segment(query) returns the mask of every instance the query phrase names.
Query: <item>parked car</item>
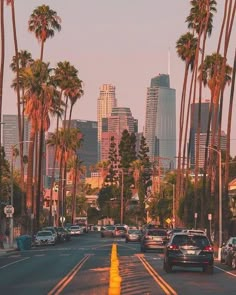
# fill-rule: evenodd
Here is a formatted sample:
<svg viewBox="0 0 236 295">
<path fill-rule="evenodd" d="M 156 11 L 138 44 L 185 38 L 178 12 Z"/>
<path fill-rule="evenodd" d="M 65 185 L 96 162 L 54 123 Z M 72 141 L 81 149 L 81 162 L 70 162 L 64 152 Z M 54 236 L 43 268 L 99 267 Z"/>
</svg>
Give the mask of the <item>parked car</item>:
<svg viewBox="0 0 236 295">
<path fill-rule="evenodd" d="M 230 237 L 225 244 L 224 242 L 221 251 L 221 263 L 224 263 L 230 266 L 232 266 L 232 262 L 234 255 L 236 251 L 236 237 Z"/>
<path fill-rule="evenodd" d="M 126 243 L 131 242 L 140 242 L 141 238 L 142 235 L 141 230 L 135 229 L 129 229 L 126 234 L 125 239 L 126 237 Z"/>
<path fill-rule="evenodd" d="M 49 226 L 47 227 L 43 227 L 42 230 L 47 231 L 51 231 L 53 235 L 54 237 L 55 235 L 55 239 L 56 243 L 60 240 L 60 234 L 58 232 L 57 228 L 53 226 Z"/>
<path fill-rule="evenodd" d="M 100 231 L 101 233 L 101 238 L 108 237 L 114 237 L 114 232 L 116 227 L 113 225 L 109 225 L 101 227 Z"/>
<path fill-rule="evenodd" d="M 56 237 L 55 236 L 52 232 L 53 231 L 49 231 L 43 230 L 42 231 L 38 231 L 35 237 L 35 238 L 34 242 L 35 246 L 48 245 L 55 245 L 56 241 Z"/>
<path fill-rule="evenodd" d="M 151 228 L 153 229 L 146 229 L 144 233 L 141 238 L 140 249 L 141 247 L 141 252 L 146 252 L 146 250 L 163 250 L 168 240 L 167 234 L 167 230 L 163 229 L 155 229 Z"/>
<path fill-rule="evenodd" d="M 207 236 L 202 234 L 194 234 L 179 232 L 181 233 L 175 233 L 167 244 L 164 250 L 164 254 L 163 267 L 166 272 L 169 273 L 172 271 L 173 266 L 190 267 L 202 267 L 203 271 L 212 274 L 214 269 L 214 253 L 213 248 Z"/>
</svg>

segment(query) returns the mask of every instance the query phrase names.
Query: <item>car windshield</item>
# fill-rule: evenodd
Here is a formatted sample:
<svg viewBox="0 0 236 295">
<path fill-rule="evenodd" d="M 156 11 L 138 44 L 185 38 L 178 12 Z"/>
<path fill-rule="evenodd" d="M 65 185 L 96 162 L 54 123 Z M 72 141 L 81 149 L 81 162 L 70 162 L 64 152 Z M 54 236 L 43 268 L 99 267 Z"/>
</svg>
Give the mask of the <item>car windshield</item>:
<svg viewBox="0 0 236 295">
<path fill-rule="evenodd" d="M 50 231 L 40 231 L 42 232 L 38 232 L 37 235 L 38 236 L 51 236 L 52 234 L 52 232 Z"/>
<path fill-rule="evenodd" d="M 80 227 L 78 226 L 71 226 L 71 229 L 80 229 Z"/>
<path fill-rule="evenodd" d="M 210 244 L 208 239 L 206 238 L 208 237 L 193 235 L 175 235 L 173 239 L 173 244 L 180 246 L 190 245 L 192 246 L 196 246 L 200 248 L 204 248 L 204 247 L 209 245 Z"/>
</svg>

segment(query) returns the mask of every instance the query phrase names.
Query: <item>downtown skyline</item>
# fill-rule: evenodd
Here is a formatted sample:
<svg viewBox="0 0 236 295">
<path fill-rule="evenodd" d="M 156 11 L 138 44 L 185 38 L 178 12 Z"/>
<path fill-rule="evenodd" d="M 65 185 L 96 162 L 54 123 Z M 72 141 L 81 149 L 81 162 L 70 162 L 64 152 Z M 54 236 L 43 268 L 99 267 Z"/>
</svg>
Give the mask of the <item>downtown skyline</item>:
<svg viewBox="0 0 236 295">
<path fill-rule="evenodd" d="M 145 106 L 146 92 L 151 78 L 159 74 L 170 74 L 171 86 L 176 89 L 176 127 L 178 131 L 178 114 L 183 80 L 184 64 L 177 56 L 175 48 L 177 39 L 188 30 L 185 21 L 190 9 L 189 1 L 179 0 L 177 4 L 172 1 L 150 1 L 148 6 L 144 1 L 121 1 L 115 3 L 105 0 L 93 4 L 91 9 L 92 0 L 85 3 L 79 0 L 70 2 L 70 6 L 65 10 L 65 0 L 34 1 L 23 7 L 19 1 L 15 1 L 16 19 L 18 25 L 17 29 L 19 49 L 26 49 L 32 52 L 33 59 L 39 57 L 40 47 L 34 37 L 27 29 L 27 23 L 30 15 L 35 7 L 44 3 L 48 5 L 58 13 L 62 20 L 62 30 L 53 39 L 46 41 L 45 52 L 45 60 L 49 62 L 52 67 L 59 61 L 68 60 L 79 69 L 79 75 L 84 84 L 85 93 L 77 105 L 73 114 L 74 119 L 97 120 L 97 99 L 99 95 L 99 87 L 103 84 L 115 84 L 117 97 L 120 107 L 130 107 L 134 117 L 139 120 L 139 131 L 143 131 L 145 116 Z M 3 114 L 16 114 L 16 95 L 10 88 L 13 74 L 9 71 L 9 64 L 14 53 L 14 47 L 10 17 L 10 8 L 6 8 L 6 58 L 4 76 L 3 105 Z M 214 25 L 210 45 L 207 49 L 207 53 L 211 54 L 216 49 L 223 12 L 223 1 L 218 1 L 218 12 L 214 18 Z M 233 54 L 236 42 L 235 26 L 233 29 L 231 46 L 229 50 L 229 65 L 233 63 Z M 236 153 L 236 135 L 232 129 L 231 141 L 233 157 Z M 209 91 L 204 90 L 204 99 L 210 99 Z M 224 100 L 228 101 L 229 92 L 227 88 Z M 224 109 L 224 119 L 228 110 Z M 226 130 L 224 121 L 222 130 Z M 235 126 L 236 122 L 232 121 L 232 126 Z"/>
</svg>

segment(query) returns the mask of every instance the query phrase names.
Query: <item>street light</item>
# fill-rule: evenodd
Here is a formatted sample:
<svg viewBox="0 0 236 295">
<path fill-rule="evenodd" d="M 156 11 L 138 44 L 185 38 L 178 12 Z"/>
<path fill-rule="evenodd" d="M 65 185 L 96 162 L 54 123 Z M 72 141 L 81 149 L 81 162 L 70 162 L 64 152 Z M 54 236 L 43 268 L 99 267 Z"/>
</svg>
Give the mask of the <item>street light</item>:
<svg viewBox="0 0 236 295">
<path fill-rule="evenodd" d="M 12 144 L 11 150 L 12 148 L 11 155 L 11 191 L 10 200 L 10 204 L 14 209 L 14 193 L 13 176 L 13 162 L 14 150 L 18 144 L 25 143 L 29 143 L 33 141 L 21 141 L 17 143 L 13 145 Z M 10 218 L 10 247 L 13 247 L 14 233 L 14 224 L 13 213 L 12 216 Z"/>
<path fill-rule="evenodd" d="M 222 237 L 222 166 L 221 168 L 222 158 L 221 149 L 218 150 L 218 149 L 212 147 L 206 146 L 201 146 L 205 148 L 215 150 L 213 151 L 217 152 L 219 159 L 219 241 L 218 256 L 218 260 L 221 260 L 221 255 Z"/>
<path fill-rule="evenodd" d="M 121 197 L 120 195 L 121 201 L 120 217 L 120 223 L 123 224 L 124 210 L 124 173 L 123 168 L 120 169 L 121 173 Z"/>
</svg>

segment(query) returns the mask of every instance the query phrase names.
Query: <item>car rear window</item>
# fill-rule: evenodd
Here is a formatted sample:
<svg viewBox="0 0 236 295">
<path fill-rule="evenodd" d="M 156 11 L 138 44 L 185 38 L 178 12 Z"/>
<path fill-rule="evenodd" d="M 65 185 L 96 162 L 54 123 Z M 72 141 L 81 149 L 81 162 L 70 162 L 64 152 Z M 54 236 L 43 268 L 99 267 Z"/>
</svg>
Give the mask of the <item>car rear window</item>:
<svg viewBox="0 0 236 295">
<path fill-rule="evenodd" d="M 121 226 L 117 226 L 117 230 L 127 231 L 126 230 L 126 228 Z"/>
<path fill-rule="evenodd" d="M 105 230 L 114 230 L 115 228 L 115 226 L 107 226 L 106 225 Z"/>
<path fill-rule="evenodd" d="M 149 230 L 148 233 L 148 235 L 153 236 L 167 236 L 167 232 L 166 231 L 156 230 Z"/>
<path fill-rule="evenodd" d="M 207 237 L 203 236 L 193 235 L 175 235 L 173 239 L 173 244 L 180 246 L 187 245 L 196 246 L 200 248 L 210 245 L 210 243 Z"/>
</svg>

